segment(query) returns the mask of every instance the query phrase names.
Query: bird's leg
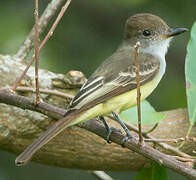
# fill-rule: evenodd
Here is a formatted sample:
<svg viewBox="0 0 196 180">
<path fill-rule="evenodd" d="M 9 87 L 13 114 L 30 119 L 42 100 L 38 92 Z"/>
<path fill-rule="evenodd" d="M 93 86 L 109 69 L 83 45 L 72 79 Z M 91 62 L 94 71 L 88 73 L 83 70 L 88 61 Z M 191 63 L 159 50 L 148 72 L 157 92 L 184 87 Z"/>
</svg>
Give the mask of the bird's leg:
<svg viewBox="0 0 196 180">
<path fill-rule="evenodd" d="M 99 116 L 99 118 L 103 123 L 107 131 L 108 132 L 107 137 L 106 139 L 108 143 L 111 143 L 110 138 L 111 135 L 113 131 L 117 131 L 121 132 L 121 130 L 113 127 L 109 127 L 109 126 L 106 121 L 104 117 L 103 116 Z"/>
<path fill-rule="evenodd" d="M 113 117 L 114 117 L 124 130 L 126 132 L 126 136 L 127 137 L 123 138 L 122 143 L 123 148 L 125 143 L 129 138 L 133 138 L 134 137 L 124 123 L 120 118 L 115 112 L 112 112 Z"/>
</svg>

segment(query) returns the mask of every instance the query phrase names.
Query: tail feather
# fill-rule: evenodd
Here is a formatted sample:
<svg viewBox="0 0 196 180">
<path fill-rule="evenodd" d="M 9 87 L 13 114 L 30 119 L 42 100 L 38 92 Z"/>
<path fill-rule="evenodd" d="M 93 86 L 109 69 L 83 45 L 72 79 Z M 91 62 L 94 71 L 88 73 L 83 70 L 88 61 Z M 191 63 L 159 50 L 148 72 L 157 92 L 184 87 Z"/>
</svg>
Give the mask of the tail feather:
<svg viewBox="0 0 196 180">
<path fill-rule="evenodd" d="M 80 113 L 75 111 L 71 112 L 68 112 L 66 116 L 62 119 L 58 121 L 53 125 L 37 139 L 30 145 L 26 148 L 24 152 L 23 152 L 17 157 L 15 161 L 16 165 L 20 166 L 26 164 L 39 149 L 52 139 L 66 128 L 73 122 Z"/>
</svg>

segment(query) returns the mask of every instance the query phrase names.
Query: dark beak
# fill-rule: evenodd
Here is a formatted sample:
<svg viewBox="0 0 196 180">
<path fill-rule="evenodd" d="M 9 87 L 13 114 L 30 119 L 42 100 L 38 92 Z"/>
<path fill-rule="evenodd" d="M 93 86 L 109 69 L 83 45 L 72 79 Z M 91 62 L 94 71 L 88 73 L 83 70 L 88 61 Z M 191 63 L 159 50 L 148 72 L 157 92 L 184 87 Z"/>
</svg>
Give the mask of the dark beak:
<svg viewBox="0 0 196 180">
<path fill-rule="evenodd" d="M 166 37 L 172 37 L 178 35 L 187 31 L 189 30 L 186 28 L 170 28 L 170 30 L 166 35 L 165 33 Z"/>
</svg>

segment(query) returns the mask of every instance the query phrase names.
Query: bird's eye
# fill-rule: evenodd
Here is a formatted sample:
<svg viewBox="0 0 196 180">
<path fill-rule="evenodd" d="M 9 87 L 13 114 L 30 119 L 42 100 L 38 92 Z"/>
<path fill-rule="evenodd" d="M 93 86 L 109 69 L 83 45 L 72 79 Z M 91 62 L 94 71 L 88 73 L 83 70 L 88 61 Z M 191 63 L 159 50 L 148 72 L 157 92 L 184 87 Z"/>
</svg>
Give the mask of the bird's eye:
<svg viewBox="0 0 196 180">
<path fill-rule="evenodd" d="M 144 36 L 150 36 L 151 34 L 150 30 L 144 30 L 143 33 Z"/>
</svg>

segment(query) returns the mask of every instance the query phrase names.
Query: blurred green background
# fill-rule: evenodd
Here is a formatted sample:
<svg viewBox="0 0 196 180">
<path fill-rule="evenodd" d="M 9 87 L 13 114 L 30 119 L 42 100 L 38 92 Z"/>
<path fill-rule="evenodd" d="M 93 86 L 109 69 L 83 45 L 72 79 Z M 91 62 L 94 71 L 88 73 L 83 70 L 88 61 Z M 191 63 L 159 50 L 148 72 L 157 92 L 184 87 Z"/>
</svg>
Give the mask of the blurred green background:
<svg viewBox="0 0 196 180">
<path fill-rule="evenodd" d="M 195 10 L 196 6 L 195 0 L 184 1 L 174 0 L 112 0 L 108 1 L 104 0 L 74 0 L 61 21 L 52 37 L 46 45 L 41 53 L 40 60 L 40 64 L 42 68 L 48 69 L 57 73 L 65 73 L 70 70 L 77 70 L 81 71 L 88 77 L 102 61 L 113 53 L 121 41 L 124 25 L 126 18 L 133 14 L 146 12 L 155 14 L 161 17 L 172 27 L 186 27 L 190 29 L 196 18 Z M 148 99 L 157 111 L 186 107 L 185 83 L 184 72 L 184 61 L 186 53 L 186 46 L 189 39 L 189 32 L 175 38 L 172 42 L 168 53 L 166 57 L 167 61 L 167 70 L 165 75 L 158 87 Z M 20 46 L 31 29 L 34 20 L 33 15 L 34 1 L 19 0 L 15 1 L 9 0 L 0 0 L 0 20 L 1 24 L 0 33 L 0 54 L 14 54 Z M 26 179 L 30 180 L 53 179 L 96 179 L 86 171 L 67 170 L 60 168 L 53 168 L 32 163 L 26 167 L 22 168 L 15 167 L 14 162 L 15 156 L 4 152 L 0 152 L 0 180 L 20 180 Z M 116 172 L 111 174 L 116 179 L 127 179 L 134 178 L 136 173 L 131 172 L 123 173 Z M 168 171 L 169 179 L 177 178 L 183 180 L 184 178 L 170 171 Z M 40 14 L 46 6 L 49 0 L 40 0 Z M 49 27 L 41 37 L 42 40 Z"/>
</svg>

